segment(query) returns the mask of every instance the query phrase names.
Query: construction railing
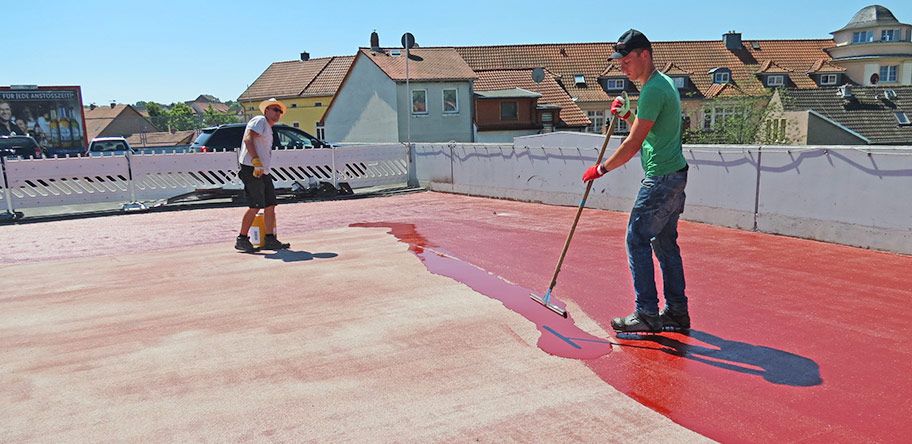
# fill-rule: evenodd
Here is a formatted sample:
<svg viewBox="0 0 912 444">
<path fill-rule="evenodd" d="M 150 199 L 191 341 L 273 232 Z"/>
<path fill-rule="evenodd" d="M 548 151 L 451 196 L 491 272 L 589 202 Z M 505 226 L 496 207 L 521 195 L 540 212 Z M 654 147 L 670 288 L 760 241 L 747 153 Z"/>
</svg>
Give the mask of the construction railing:
<svg viewBox="0 0 912 444">
<path fill-rule="evenodd" d="M 195 191 L 218 189 L 241 189 L 242 185 L 237 176 L 238 165 L 236 152 L 206 153 L 132 154 L 118 156 L 35 159 L 2 159 L 3 178 L 0 196 L 2 207 L 9 214 L 17 214 L 17 210 L 42 207 L 102 203 L 132 203 L 165 199 Z M 406 146 L 398 144 L 339 147 L 331 149 L 294 149 L 274 151 L 272 157 L 272 175 L 276 188 L 289 188 L 296 182 L 306 186 L 315 182 L 346 183 L 353 189 L 406 183 L 408 171 Z"/>
</svg>

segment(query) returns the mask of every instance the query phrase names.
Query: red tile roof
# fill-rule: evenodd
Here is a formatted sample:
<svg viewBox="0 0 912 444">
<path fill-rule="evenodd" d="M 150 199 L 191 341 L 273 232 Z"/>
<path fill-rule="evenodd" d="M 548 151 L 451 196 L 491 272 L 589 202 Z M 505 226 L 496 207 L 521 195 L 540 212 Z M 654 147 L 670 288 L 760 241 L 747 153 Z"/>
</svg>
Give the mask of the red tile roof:
<svg viewBox="0 0 912 444">
<path fill-rule="evenodd" d="M 757 73 L 772 74 L 777 74 L 782 73 L 787 74 L 795 71 L 790 69 L 782 67 L 772 60 L 765 60 L 760 66 Z"/>
<path fill-rule="evenodd" d="M 550 104 L 559 106 L 561 110 L 558 117 L 565 127 L 584 127 L 592 124 L 585 113 L 580 109 L 565 90 L 558 83 L 552 73 L 545 69 L 545 79 L 540 83 L 535 83 L 532 79 L 532 68 L 524 69 L 500 70 L 485 70 L 477 71 L 478 77 L 474 85 L 474 91 L 492 91 L 519 88 L 538 93 L 543 96 L 538 100 L 538 105 Z"/>
<path fill-rule="evenodd" d="M 297 60 L 273 63 L 240 95 L 239 100 L 259 100 L 271 98 L 286 98 L 298 96 L 316 77 L 333 58 L 328 57 L 305 61 Z"/>
<path fill-rule="evenodd" d="M 408 65 L 408 79 L 419 81 L 473 80 L 477 77 L 475 73 L 453 48 L 415 48 L 410 51 L 410 57 Z M 360 53 L 373 62 L 391 79 L 395 81 L 406 81 L 406 65 L 405 50 L 400 50 L 402 55 L 396 56 L 391 55 L 389 50 L 383 50 L 375 52 L 368 48 L 361 48 Z"/>
<path fill-rule="evenodd" d="M 323 96 L 333 96 L 337 91 L 355 58 L 354 56 L 343 56 L 341 57 L 333 57 L 323 70 L 306 88 L 300 95 L 304 97 Z"/>
<path fill-rule="evenodd" d="M 711 41 L 687 41 L 653 42 L 656 67 L 666 67 L 671 64 L 682 72 L 687 72 L 696 88 L 706 97 L 713 84 L 709 72 L 712 68 L 725 67 L 731 69 L 733 82 L 739 86 L 733 92 L 740 90 L 747 94 L 763 94 L 766 89 L 756 75 L 762 64 L 768 60 L 785 70 L 789 70 L 789 77 L 798 88 L 816 88 L 816 83 L 806 74 L 819 60 L 831 60 L 824 50 L 835 45 L 832 39 L 801 40 L 756 40 L 743 42 L 743 49 L 736 51 L 727 50 L 720 39 Z M 570 43 L 554 44 L 456 47 L 459 53 L 473 69 L 478 70 L 545 67 L 556 74 L 569 94 L 582 102 L 596 101 L 607 102 L 612 98 L 599 87 L 595 80 L 599 76 L 607 77 L 621 75 L 608 57 L 613 51 L 614 43 Z M 586 77 L 587 87 L 578 87 L 573 80 L 575 74 L 582 74 Z"/>
<path fill-rule="evenodd" d="M 330 57 L 313 59 L 306 61 L 297 60 L 272 63 L 240 96 L 238 100 L 261 100 L 273 97 L 278 98 L 287 98 L 317 96 L 330 96 L 334 95 L 353 60 L 353 55 L 344 57 Z"/>
<path fill-rule="evenodd" d="M 829 73 L 836 73 L 845 72 L 846 70 L 844 67 L 838 66 L 832 63 L 826 59 L 821 59 L 816 62 L 812 66 L 807 72 L 808 74 Z"/>
<path fill-rule="evenodd" d="M 151 132 L 143 134 L 134 134 L 126 138 L 129 144 L 134 148 L 171 146 L 182 145 L 189 145 L 196 134 L 196 130 L 188 130 L 184 131 L 178 131 L 171 133 L 166 131 L 162 132 Z"/>
</svg>

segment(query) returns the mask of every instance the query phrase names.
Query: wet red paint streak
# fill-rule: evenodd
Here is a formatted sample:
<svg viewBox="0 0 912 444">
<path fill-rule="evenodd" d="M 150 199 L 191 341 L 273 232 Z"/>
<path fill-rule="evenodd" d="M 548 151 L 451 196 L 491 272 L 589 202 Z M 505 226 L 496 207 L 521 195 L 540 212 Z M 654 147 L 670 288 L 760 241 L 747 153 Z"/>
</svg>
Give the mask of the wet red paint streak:
<svg viewBox="0 0 912 444">
<path fill-rule="evenodd" d="M 521 315 L 536 325 L 541 334 L 537 346 L 552 355 L 568 358 L 585 360 L 598 358 L 611 352 L 612 343 L 604 338 L 595 337 L 577 327 L 570 316 L 566 319 L 559 316 L 530 299 L 530 290 L 511 283 L 502 278 L 466 262 L 459 260 L 440 248 L 432 245 L 418 233 L 413 224 L 377 222 L 352 224 L 351 227 L 374 227 L 387 228 L 399 241 L 409 245 L 409 250 L 416 254 L 431 273 L 449 277 L 470 287 L 475 291 L 500 302 L 507 308 Z M 560 301 L 553 300 L 559 306 L 564 307 Z"/>
</svg>

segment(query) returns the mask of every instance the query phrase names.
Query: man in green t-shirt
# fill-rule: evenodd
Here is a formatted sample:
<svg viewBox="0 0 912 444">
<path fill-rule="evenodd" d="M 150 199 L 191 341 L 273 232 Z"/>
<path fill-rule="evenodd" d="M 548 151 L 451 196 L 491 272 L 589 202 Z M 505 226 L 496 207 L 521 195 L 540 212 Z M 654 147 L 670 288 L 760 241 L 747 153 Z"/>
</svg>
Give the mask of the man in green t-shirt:
<svg viewBox="0 0 912 444">
<path fill-rule="evenodd" d="M 678 91 L 671 79 L 656 69 L 653 61 L 651 42 L 640 32 L 632 28 L 620 37 L 611 58 L 619 60 L 621 70 L 629 79 L 642 85 L 639 96 L 635 118 L 631 113 L 627 102 L 619 96 L 611 105 L 611 113 L 631 124 L 630 133 L 615 152 L 604 163 L 592 166 L 583 174 L 583 181 L 593 180 L 625 164 L 639 152 L 645 175 L 629 218 L 626 240 L 629 266 L 632 274 L 636 299 L 636 309 L 628 317 L 612 319 L 611 325 L 618 332 L 634 332 L 687 331 L 690 326 L 683 267 L 677 239 L 678 216 L 683 212 L 688 166 L 682 153 L 681 105 Z M 654 252 L 659 262 L 663 276 L 665 307 L 660 313 L 652 256 Z"/>
</svg>

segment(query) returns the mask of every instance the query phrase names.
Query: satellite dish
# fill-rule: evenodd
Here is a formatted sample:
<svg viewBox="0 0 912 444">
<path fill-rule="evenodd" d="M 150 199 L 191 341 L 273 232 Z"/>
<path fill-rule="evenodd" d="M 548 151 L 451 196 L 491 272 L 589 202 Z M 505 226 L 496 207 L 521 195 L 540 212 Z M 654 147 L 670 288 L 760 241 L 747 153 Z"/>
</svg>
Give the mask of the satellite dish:
<svg viewBox="0 0 912 444">
<path fill-rule="evenodd" d="M 532 80 L 536 83 L 540 83 L 544 80 L 545 74 L 544 69 L 540 67 L 532 69 L 532 72 L 531 77 L 532 75 Z"/>
<path fill-rule="evenodd" d="M 415 45 L 415 40 L 414 36 L 410 33 L 407 32 L 403 34 L 401 39 L 401 43 L 404 48 L 410 49 L 414 47 Z"/>
</svg>

